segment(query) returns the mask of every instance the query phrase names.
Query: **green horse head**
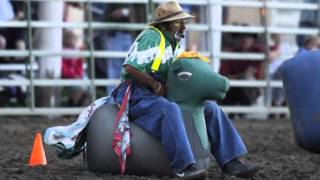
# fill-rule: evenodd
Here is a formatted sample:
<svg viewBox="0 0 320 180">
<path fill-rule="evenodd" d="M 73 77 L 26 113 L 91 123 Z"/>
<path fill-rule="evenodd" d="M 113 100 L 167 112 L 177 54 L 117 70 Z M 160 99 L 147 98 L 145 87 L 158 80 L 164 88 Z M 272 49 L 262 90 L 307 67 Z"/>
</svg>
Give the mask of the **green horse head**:
<svg viewBox="0 0 320 180">
<path fill-rule="evenodd" d="M 175 61 L 171 66 L 168 75 L 168 90 L 167 95 L 168 99 L 182 105 L 202 105 L 205 100 L 219 100 L 224 98 L 229 88 L 229 82 L 227 78 L 216 73 L 211 70 L 208 63 L 202 60 L 195 58 L 183 58 Z"/>
</svg>

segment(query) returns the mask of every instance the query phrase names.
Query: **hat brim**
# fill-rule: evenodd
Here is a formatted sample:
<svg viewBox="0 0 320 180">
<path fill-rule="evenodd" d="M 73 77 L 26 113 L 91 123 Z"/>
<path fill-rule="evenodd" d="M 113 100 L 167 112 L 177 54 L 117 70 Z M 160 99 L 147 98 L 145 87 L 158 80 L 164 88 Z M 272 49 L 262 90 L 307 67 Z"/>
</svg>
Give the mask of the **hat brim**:
<svg viewBox="0 0 320 180">
<path fill-rule="evenodd" d="M 179 20 L 184 20 L 193 18 L 195 17 L 185 12 L 182 12 L 178 14 L 167 18 L 163 19 L 159 21 L 156 20 L 152 22 L 147 23 L 150 25 L 153 25 L 165 22 L 169 22 Z"/>
</svg>

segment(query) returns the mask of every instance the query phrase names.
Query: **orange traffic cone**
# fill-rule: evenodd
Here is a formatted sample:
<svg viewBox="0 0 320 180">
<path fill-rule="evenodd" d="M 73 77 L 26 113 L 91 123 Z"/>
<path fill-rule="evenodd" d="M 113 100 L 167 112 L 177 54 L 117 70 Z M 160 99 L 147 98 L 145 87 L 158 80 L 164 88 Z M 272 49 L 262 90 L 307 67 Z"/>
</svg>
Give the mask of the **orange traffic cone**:
<svg viewBox="0 0 320 180">
<path fill-rule="evenodd" d="M 47 163 L 45 152 L 43 146 L 41 133 L 37 133 L 35 138 L 32 151 L 31 156 L 29 160 L 29 166 L 44 165 L 48 164 Z"/>
</svg>

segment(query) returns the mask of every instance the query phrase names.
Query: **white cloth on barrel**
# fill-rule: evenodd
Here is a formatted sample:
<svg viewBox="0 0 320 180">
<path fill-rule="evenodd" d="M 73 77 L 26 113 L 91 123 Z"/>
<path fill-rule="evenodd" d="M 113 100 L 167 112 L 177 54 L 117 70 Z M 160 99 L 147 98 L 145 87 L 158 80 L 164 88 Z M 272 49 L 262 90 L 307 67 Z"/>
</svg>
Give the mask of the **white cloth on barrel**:
<svg viewBox="0 0 320 180">
<path fill-rule="evenodd" d="M 86 126 L 88 123 L 94 111 L 101 106 L 105 104 L 111 103 L 113 99 L 109 96 L 98 99 L 91 104 L 84 110 L 81 113 L 78 117 L 76 122 L 66 126 L 57 126 L 48 128 L 45 133 L 44 138 L 44 142 L 49 145 L 52 145 L 60 143 L 63 144 L 66 149 L 68 149 L 74 147 L 77 136 Z"/>
</svg>

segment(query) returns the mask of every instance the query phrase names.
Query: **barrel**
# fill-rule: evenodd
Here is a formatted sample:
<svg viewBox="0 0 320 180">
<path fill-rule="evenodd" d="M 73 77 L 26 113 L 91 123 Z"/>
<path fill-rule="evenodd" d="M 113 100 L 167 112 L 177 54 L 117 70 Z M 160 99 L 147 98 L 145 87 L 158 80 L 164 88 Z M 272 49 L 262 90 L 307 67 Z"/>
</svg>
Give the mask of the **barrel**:
<svg viewBox="0 0 320 180">
<path fill-rule="evenodd" d="M 116 118 L 118 110 L 117 106 L 113 104 L 105 104 L 98 108 L 94 113 L 90 120 L 87 130 L 87 161 L 88 169 L 93 172 L 116 174 L 120 174 L 120 167 L 118 158 L 112 148 L 112 142 L 114 135 L 114 122 Z M 161 142 L 139 126 L 132 122 L 129 122 L 132 135 L 131 140 L 132 153 L 128 158 L 126 164 L 126 174 L 132 175 L 145 176 L 155 175 L 172 177 L 173 173 L 170 169 L 170 162 Z M 202 134 L 198 131 L 204 131 L 206 134 L 205 123 L 203 113 L 203 108 L 196 108 L 199 112 L 195 110 L 182 110 L 187 133 L 196 161 L 195 166 L 200 169 L 206 169 L 210 167 L 211 157 L 206 135 L 203 139 Z"/>
<path fill-rule="evenodd" d="M 295 139 L 298 145 L 307 150 L 318 153 L 320 152 L 320 51 L 307 51 L 299 54 L 283 63 L 280 68 L 282 79 L 289 106 L 290 116 L 295 137 Z"/>
<path fill-rule="evenodd" d="M 114 122 L 116 118 L 118 110 L 117 106 L 112 104 L 107 104 L 98 108 L 94 113 L 89 122 L 87 133 L 87 161 L 88 169 L 93 172 L 117 174 L 120 174 L 120 166 L 118 158 L 112 148 L 112 143 L 114 135 Z M 126 164 L 126 174 L 142 176 L 147 175 L 172 176 L 173 175 L 170 169 L 170 162 L 159 140 L 152 136 L 147 132 L 135 124 L 130 122 L 130 127 L 132 135 L 131 142 L 132 153 L 128 158 Z"/>
</svg>

